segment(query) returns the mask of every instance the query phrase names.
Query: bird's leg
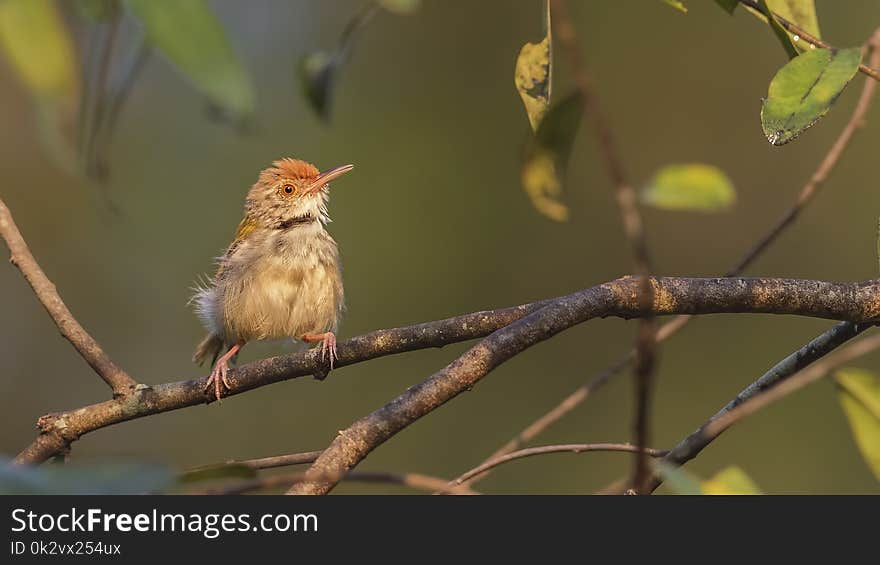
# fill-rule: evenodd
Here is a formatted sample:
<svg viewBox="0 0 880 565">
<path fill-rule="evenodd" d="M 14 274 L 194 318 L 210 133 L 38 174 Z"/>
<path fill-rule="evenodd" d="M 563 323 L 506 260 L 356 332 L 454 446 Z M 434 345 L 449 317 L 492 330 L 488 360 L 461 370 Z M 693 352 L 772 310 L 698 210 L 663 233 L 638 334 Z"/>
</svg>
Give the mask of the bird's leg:
<svg viewBox="0 0 880 565">
<path fill-rule="evenodd" d="M 329 357 L 330 370 L 332 370 L 334 366 L 334 361 L 338 359 L 335 334 L 331 332 L 326 332 L 321 334 L 306 334 L 301 337 L 302 341 L 309 343 L 318 342 L 318 341 L 322 342 L 321 349 L 321 358 L 323 362 L 328 355 Z"/>
<path fill-rule="evenodd" d="M 226 353 L 217 359 L 204 389 L 206 393 L 213 384 L 215 397 L 219 401 L 221 396 L 223 386 L 228 390 L 232 388 L 227 378 L 229 360 L 236 355 L 245 343 L 237 343 L 230 347 Z"/>
</svg>

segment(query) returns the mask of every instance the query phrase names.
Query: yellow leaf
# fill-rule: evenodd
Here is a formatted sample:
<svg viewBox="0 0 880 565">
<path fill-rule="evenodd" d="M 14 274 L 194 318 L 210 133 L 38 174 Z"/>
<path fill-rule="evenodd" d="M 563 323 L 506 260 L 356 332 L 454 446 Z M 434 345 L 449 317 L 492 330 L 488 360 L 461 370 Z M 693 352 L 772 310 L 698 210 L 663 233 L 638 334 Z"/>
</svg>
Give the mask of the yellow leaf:
<svg viewBox="0 0 880 565">
<path fill-rule="evenodd" d="M 568 208 L 557 199 L 562 193 L 560 182 L 557 173 L 556 164 L 552 154 L 545 150 L 539 150 L 536 154 L 526 161 L 523 168 L 522 179 L 524 187 L 534 206 L 539 212 L 556 221 L 562 222 L 567 220 L 569 215 Z"/>
<path fill-rule="evenodd" d="M 715 474 L 712 478 L 702 481 L 701 485 L 703 494 L 712 495 L 752 495 L 763 494 L 759 488 L 749 476 L 740 468 L 736 466 L 729 466 Z"/>
<path fill-rule="evenodd" d="M 550 104 L 552 71 L 552 44 L 550 10 L 550 2 L 546 0 L 545 29 L 545 37 L 540 43 L 526 43 L 521 49 L 516 61 L 515 70 L 515 85 L 525 107 L 532 129 L 536 131 Z"/>
<path fill-rule="evenodd" d="M 77 92 L 77 79 L 73 44 L 54 2 L 47 0 L 6 0 L 0 3 L 0 45 L 18 75 L 36 97 L 53 101 L 65 100 L 72 101 Z"/>
<path fill-rule="evenodd" d="M 880 482 L 880 378 L 870 372 L 853 368 L 846 368 L 835 373 L 835 381 L 838 386 L 839 400 L 848 420 L 856 443 L 863 457 L 876 478 Z"/>
</svg>

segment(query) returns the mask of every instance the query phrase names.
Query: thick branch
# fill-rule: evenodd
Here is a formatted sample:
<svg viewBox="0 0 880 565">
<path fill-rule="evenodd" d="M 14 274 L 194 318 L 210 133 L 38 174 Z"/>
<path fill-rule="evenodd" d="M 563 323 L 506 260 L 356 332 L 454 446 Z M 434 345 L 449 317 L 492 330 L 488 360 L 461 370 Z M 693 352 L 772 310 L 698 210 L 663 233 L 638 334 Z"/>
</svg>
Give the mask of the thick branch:
<svg viewBox="0 0 880 565">
<path fill-rule="evenodd" d="M 338 368 L 382 356 L 469 340 L 490 335 L 457 361 L 390 404 L 388 414 L 370 415 L 365 419 L 378 427 L 367 433 L 371 440 L 341 460 L 338 445 L 324 452 L 314 465 L 357 460 L 400 429 L 470 386 L 503 361 L 530 346 L 576 324 L 598 317 L 640 318 L 647 314 L 640 306 L 640 278 L 626 277 L 552 300 L 493 311 L 485 311 L 407 327 L 374 332 L 339 344 Z M 651 277 L 654 299 L 651 315 L 730 313 L 761 313 L 788 314 L 860 322 L 880 317 L 880 280 L 857 283 L 836 283 L 795 279 Z M 39 420 L 40 436 L 15 459 L 18 463 L 40 462 L 64 450 L 69 443 L 96 429 L 145 416 L 210 402 L 211 397 L 204 392 L 207 376 L 199 379 L 140 387 L 128 396 L 65 412 L 45 416 Z M 271 383 L 326 372 L 317 349 L 290 355 L 275 357 L 248 364 L 230 372 L 231 394 L 239 394 Z"/>
<path fill-rule="evenodd" d="M 339 434 L 308 471 L 310 480 L 296 485 L 288 492 L 295 494 L 324 494 L 337 483 L 322 477 L 340 476 L 353 467 L 374 449 L 404 428 L 474 385 L 494 368 L 524 350 L 574 325 L 596 317 L 616 316 L 630 318 L 646 315 L 639 305 L 639 278 L 626 277 L 554 300 L 543 308 L 492 334 L 429 379 L 414 386 L 381 408 L 361 419 Z M 876 319 L 880 313 L 880 281 L 841 284 L 789 279 L 758 279 L 736 278 L 697 279 L 652 277 L 654 301 L 651 313 L 655 315 L 736 312 L 795 314 L 860 322 Z"/>
<path fill-rule="evenodd" d="M 93 369 L 112 389 L 114 396 L 123 396 L 133 391 L 137 384 L 128 374 L 116 365 L 91 336 L 77 321 L 62 300 L 55 287 L 42 270 L 30 251 L 4 202 L 0 198 L 0 235 L 6 242 L 11 254 L 10 261 L 17 266 L 58 328 L 62 336 L 66 338 Z"/>
<path fill-rule="evenodd" d="M 120 398 L 65 412 L 43 416 L 38 422 L 41 434 L 14 459 L 18 463 L 38 463 L 66 450 L 70 443 L 87 433 L 107 426 L 142 417 L 196 405 L 213 402 L 214 398 L 203 391 L 208 377 L 198 379 L 139 387 L 136 393 L 128 398 Z M 339 344 L 339 358 L 335 363 L 337 368 L 383 356 L 445 345 L 482 337 L 540 308 L 547 301 L 490 311 L 482 311 L 446 319 L 405 327 L 375 331 Z M 233 387 L 229 395 L 239 394 L 258 387 L 298 377 L 326 374 L 326 367 L 320 360 L 320 351 L 310 350 L 290 355 L 269 358 L 245 365 L 231 371 L 228 378 Z"/>
</svg>

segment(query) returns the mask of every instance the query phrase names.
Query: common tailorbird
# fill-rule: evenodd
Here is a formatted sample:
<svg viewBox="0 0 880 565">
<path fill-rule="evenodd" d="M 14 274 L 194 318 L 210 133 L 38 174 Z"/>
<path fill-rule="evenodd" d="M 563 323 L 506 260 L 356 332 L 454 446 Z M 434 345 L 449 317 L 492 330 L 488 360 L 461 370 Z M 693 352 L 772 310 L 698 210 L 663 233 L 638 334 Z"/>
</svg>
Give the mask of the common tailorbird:
<svg viewBox="0 0 880 565">
<path fill-rule="evenodd" d="M 205 390 L 213 389 L 218 400 L 224 388 L 231 389 L 227 376 L 229 362 L 248 341 L 293 338 L 307 343 L 321 342 L 321 357 L 332 368 L 337 355 L 335 334 L 344 302 L 343 288 L 337 244 L 324 227 L 330 220 L 327 212 L 328 183 L 351 170 L 354 165 L 345 165 L 321 172 L 312 164 L 291 157 L 273 161 L 273 166 L 262 171 L 246 197 L 244 216 L 228 249 L 218 260 L 218 268 L 214 277 L 197 289 L 193 299 L 195 310 L 209 333 L 196 348 L 193 360 L 200 365 L 210 356 L 214 365 Z"/>
</svg>

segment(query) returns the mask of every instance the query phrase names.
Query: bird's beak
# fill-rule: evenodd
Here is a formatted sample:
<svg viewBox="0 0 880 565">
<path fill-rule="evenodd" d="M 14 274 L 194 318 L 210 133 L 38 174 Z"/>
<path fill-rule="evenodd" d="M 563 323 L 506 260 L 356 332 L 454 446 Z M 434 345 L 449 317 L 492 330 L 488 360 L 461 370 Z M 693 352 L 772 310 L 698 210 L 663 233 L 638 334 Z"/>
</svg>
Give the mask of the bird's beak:
<svg viewBox="0 0 880 565">
<path fill-rule="evenodd" d="M 309 186 L 305 192 L 307 194 L 311 194 L 319 191 L 330 182 L 335 179 L 350 171 L 355 167 L 351 164 L 347 164 L 324 171 L 319 174 Z"/>
</svg>

